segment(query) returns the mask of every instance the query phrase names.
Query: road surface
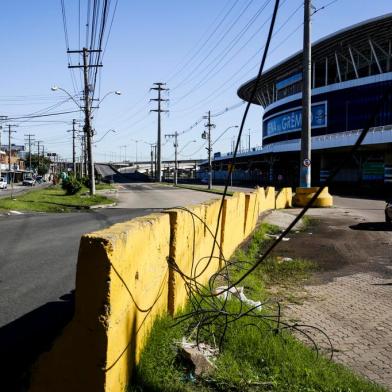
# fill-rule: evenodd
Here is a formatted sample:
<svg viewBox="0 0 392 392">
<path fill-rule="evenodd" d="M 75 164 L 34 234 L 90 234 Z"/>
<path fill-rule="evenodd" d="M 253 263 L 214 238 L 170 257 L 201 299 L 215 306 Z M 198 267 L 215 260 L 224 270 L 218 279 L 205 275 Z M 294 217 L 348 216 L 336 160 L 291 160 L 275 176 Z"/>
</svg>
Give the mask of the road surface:
<svg viewBox="0 0 392 392">
<path fill-rule="evenodd" d="M 73 296 L 78 248 L 81 235 L 93 231 L 165 208 L 195 204 L 216 197 L 216 195 L 155 184 L 132 184 L 122 183 L 118 193 L 119 202 L 116 208 L 99 209 L 88 212 L 76 212 L 60 214 L 46 214 L 41 213 L 16 215 L 0 214 L 0 344 L 2 355 L 0 361 L 0 375 L 3 386 L 8 384 L 7 391 L 21 390 L 23 382 L 20 371 L 29 367 L 38 355 L 45 347 L 49 347 L 55 336 L 72 318 L 74 304 Z M 22 384 L 11 385 L 14 379 L 22 380 Z"/>
<path fill-rule="evenodd" d="M 217 196 L 206 193 L 181 189 L 155 184 L 122 184 L 118 193 L 118 203 L 115 208 L 100 209 L 89 212 L 77 212 L 61 214 L 40 214 L 4 215 L 0 217 L 0 247 L 2 255 L 0 259 L 0 327 L 20 317 L 26 313 L 47 302 L 55 300 L 74 289 L 75 270 L 80 237 L 84 233 L 104 228 L 118 222 L 127 220 L 165 208 L 188 205 L 202 202 Z"/>
</svg>

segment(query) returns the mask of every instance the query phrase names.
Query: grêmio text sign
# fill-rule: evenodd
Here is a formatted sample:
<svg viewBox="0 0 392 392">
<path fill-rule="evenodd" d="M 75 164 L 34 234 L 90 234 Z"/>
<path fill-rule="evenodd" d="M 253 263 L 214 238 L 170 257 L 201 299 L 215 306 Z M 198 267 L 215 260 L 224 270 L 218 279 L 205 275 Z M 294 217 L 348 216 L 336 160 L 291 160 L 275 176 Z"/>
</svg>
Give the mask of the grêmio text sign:
<svg viewBox="0 0 392 392">
<path fill-rule="evenodd" d="M 292 109 L 267 117 L 264 121 L 264 137 L 268 137 L 280 134 L 302 130 L 302 107 L 297 107 L 299 108 Z M 327 126 L 327 101 L 312 104 L 311 113 L 312 113 L 311 128 L 321 128 Z"/>
</svg>

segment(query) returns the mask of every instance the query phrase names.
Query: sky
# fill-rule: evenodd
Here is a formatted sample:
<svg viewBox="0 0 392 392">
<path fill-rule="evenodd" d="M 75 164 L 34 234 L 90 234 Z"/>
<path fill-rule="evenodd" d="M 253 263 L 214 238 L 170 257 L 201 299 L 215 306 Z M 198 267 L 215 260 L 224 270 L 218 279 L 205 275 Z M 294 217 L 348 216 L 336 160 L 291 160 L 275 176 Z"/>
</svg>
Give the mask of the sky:
<svg viewBox="0 0 392 392">
<path fill-rule="evenodd" d="M 122 160 L 149 160 L 151 143 L 155 143 L 157 136 L 157 114 L 149 111 L 155 108 L 156 91 L 149 91 L 154 82 L 165 82 L 168 90 L 163 97 L 169 100 L 162 106 L 169 112 L 162 115 L 163 159 L 172 159 L 174 155 L 173 139 L 165 138 L 166 134 L 180 133 L 179 140 L 180 158 L 206 158 L 205 140 L 201 138 L 205 122 L 202 118 L 210 110 L 213 115 L 212 122 L 217 126 L 212 130 L 213 152 L 229 152 L 245 107 L 236 94 L 239 86 L 256 75 L 265 42 L 273 7 L 273 0 L 145 0 L 141 1 L 121 0 L 111 0 L 111 15 L 115 12 L 102 62 L 97 95 L 103 100 L 93 114 L 93 126 L 96 132 L 94 149 L 95 161 Z M 51 86 L 58 85 L 73 95 L 82 89 L 80 70 L 69 71 L 62 12 L 61 0 L 16 0 L 2 2 L 0 30 L 1 39 L 0 84 L 0 113 L 14 120 L 8 122 L 15 125 L 12 143 L 24 144 L 27 134 L 34 134 L 35 140 L 41 140 L 47 152 L 57 152 L 64 160 L 72 157 L 71 119 L 83 120 L 76 103 L 61 91 L 51 91 Z M 312 42 L 336 31 L 367 19 L 392 12 L 391 0 L 313 0 L 316 11 L 312 20 Z M 302 39 L 303 0 L 286 0 L 281 2 L 265 70 L 301 49 Z M 64 0 L 69 49 L 79 50 L 83 45 L 88 0 Z M 253 104 L 244 128 L 243 147 L 247 147 L 250 138 L 251 147 L 262 145 L 262 108 Z M 33 113 L 47 114 L 67 111 L 74 113 L 25 120 L 17 118 Z M 78 64 L 78 54 L 71 56 L 72 64 Z M 105 94 L 120 90 L 120 95 Z M 3 144 L 8 136 L 3 133 L 2 138 Z"/>
</svg>

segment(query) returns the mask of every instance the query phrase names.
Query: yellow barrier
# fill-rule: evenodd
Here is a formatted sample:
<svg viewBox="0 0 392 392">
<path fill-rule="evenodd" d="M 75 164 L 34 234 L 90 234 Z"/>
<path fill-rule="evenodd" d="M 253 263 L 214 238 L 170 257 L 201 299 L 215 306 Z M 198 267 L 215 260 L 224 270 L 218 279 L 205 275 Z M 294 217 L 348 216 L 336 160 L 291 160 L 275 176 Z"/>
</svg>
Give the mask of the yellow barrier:
<svg viewBox="0 0 392 392">
<path fill-rule="evenodd" d="M 249 236 L 256 226 L 258 220 L 259 214 L 259 194 L 258 190 L 253 192 L 245 195 L 245 211 L 244 234 L 245 238 Z"/>
<path fill-rule="evenodd" d="M 319 188 L 317 187 L 313 187 L 309 188 L 296 188 L 296 193 L 293 199 L 294 205 L 300 207 L 304 207 L 314 195 Z M 312 207 L 333 207 L 333 197 L 329 193 L 328 187 L 323 189 L 323 190 L 314 202 Z"/>
<path fill-rule="evenodd" d="M 275 188 L 259 188 L 250 194 L 236 193 L 224 200 L 219 227 L 217 221 L 221 203 L 220 199 L 183 209 L 175 209 L 159 214 L 154 214 L 115 225 L 107 229 L 83 236 L 81 240 L 78 260 L 76 282 L 76 306 L 74 318 L 54 344 L 51 351 L 42 355 L 34 368 L 30 391 L 72 392 L 89 391 L 116 392 L 125 390 L 133 367 L 137 363 L 151 325 L 157 316 L 168 311 L 173 314 L 183 306 L 187 299 L 187 291 L 183 280 L 167 260 L 174 261 L 185 274 L 204 284 L 219 267 L 223 255 L 227 260 L 255 227 L 260 213 L 268 209 L 283 208 L 291 205 L 291 188 L 280 190 L 275 200 Z M 217 242 L 211 259 L 211 253 L 215 233 Z"/>
<path fill-rule="evenodd" d="M 276 195 L 275 208 L 277 209 L 281 209 L 288 208 L 292 206 L 292 189 L 288 187 L 289 188 L 283 188 L 278 191 Z"/>
<path fill-rule="evenodd" d="M 181 271 L 189 277 L 195 278 L 198 282 L 204 284 L 213 273 L 217 271 L 220 265 L 219 260 L 220 253 L 219 251 L 221 234 L 219 229 L 217 235 L 217 243 L 214 248 L 213 257 L 211 258 L 213 239 L 216 232 L 218 212 L 220 204 L 220 199 L 212 202 L 186 208 L 186 210 L 180 209 L 169 210 L 171 229 L 170 259 L 175 262 Z M 187 297 L 186 284 L 182 277 L 176 271 L 171 269 L 170 272 L 169 297 L 168 308 L 170 314 L 173 314 L 186 304 Z"/>
<path fill-rule="evenodd" d="M 104 230 L 83 236 L 81 242 L 78 261 L 76 285 L 76 306 L 74 318 L 56 342 L 50 352 L 42 355 L 33 374 L 31 391 L 68 391 L 125 391 L 132 367 L 137 362 L 147 334 L 155 318 L 167 310 L 168 282 L 168 271 L 167 258 L 169 254 L 170 229 L 169 216 L 165 214 L 155 214 L 116 225 Z"/>
<path fill-rule="evenodd" d="M 242 243 L 244 239 L 245 206 L 245 197 L 244 193 L 234 193 L 232 197 L 227 197 L 224 201 L 222 216 L 222 234 L 221 238 L 222 246 L 222 253 L 227 260 L 233 253 L 238 246 L 238 245 Z"/>
<path fill-rule="evenodd" d="M 269 210 L 270 209 L 275 209 L 276 204 L 275 199 L 275 188 L 273 187 L 267 187 L 265 191 L 265 209 Z"/>
</svg>

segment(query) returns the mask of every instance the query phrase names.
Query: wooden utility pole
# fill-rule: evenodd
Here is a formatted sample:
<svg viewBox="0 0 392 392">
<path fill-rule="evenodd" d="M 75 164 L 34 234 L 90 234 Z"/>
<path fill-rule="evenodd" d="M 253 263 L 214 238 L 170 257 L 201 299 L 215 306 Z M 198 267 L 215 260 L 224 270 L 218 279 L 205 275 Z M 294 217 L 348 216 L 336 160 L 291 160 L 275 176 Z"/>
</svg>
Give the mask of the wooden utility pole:
<svg viewBox="0 0 392 392">
<path fill-rule="evenodd" d="M 160 107 L 162 102 L 168 101 L 168 99 L 163 99 L 161 95 L 161 91 L 166 91 L 169 89 L 162 87 L 167 84 L 165 83 L 158 82 L 153 84 L 155 86 L 150 89 L 158 91 L 158 97 L 154 99 L 150 99 L 150 101 L 157 101 L 158 105 L 157 109 L 149 110 L 158 113 L 158 118 L 157 141 L 157 157 L 156 180 L 160 183 L 162 180 L 162 173 L 161 166 L 162 162 L 161 155 L 161 112 L 168 112 L 168 110 L 164 110 Z"/>
<path fill-rule="evenodd" d="M 303 43 L 303 67 L 302 102 L 302 123 L 300 169 L 300 188 L 307 188 L 311 187 L 311 42 L 310 38 L 311 18 L 311 0 L 304 0 L 304 20 Z"/>
</svg>

